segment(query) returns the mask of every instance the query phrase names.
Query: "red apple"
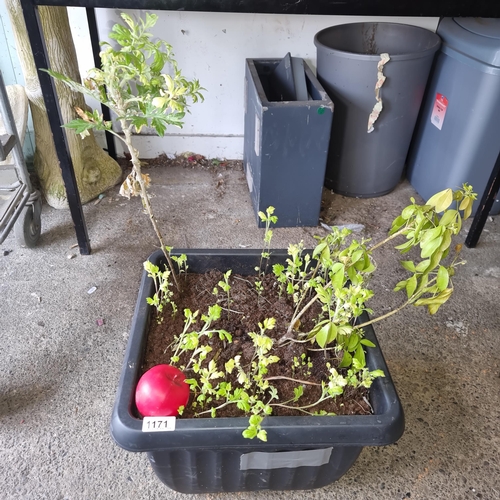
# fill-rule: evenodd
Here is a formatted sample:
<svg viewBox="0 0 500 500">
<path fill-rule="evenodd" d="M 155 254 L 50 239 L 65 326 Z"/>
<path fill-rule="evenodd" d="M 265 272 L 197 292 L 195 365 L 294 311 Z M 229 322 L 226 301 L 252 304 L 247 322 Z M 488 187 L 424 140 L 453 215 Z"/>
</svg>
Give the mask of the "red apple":
<svg viewBox="0 0 500 500">
<path fill-rule="evenodd" d="M 182 371 L 173 366 L 164 364 L 160 364 L 153 367 L 143 374 L 137 385 L 135 397 L 137 409 L 142 416 L 174 416 L 178 414 L 178 410 L 180 406 L 185 406 L 189 399 L 189 385 L 185 383 L 185 376 Z"/>
</svg>

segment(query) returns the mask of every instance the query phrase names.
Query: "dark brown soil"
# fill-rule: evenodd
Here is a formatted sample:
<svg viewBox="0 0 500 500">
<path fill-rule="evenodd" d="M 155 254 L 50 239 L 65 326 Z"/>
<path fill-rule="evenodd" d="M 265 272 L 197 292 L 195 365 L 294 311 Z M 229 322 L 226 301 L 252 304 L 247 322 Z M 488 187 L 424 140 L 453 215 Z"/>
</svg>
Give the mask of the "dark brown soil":
<svg viewBox="0 0 500 500">
<path fill-rule="evenodd" d="M 276 327 L 265 333 L 275 340 L 271 354 L 280 357 L 280 362 L 270 365 L 267 377 L 285 376 L 308 383 L 293 382 L 288 380 L 272 380 L 272 384 L 277 388 L 280 402 L 287 401 L 293 397 L 293 389 L 303 384 L 304 394 L 299 401 L 300 406 L 315 402 L 321 393 L 320 384 L 326 377 L 326 361 L 335 367 L 339 361 L 334 357 L 325 360 L 325 352 L 306 350 L 319 347 L 311 344 L 286 343 L 278 347 L 278 340 L 286 333 L 293 309 L 293 302 L 284 295 L 280 297 L 274 280 L 270 275 L 263 279 L 264 290 L 259 297 L 254 282 L 256 277 L 230 276 L 230 312 L 227 311 L 227 295 L 219 289 L 217 297 L 212 292 L 223 276 L 218 270 L 203 275 L 189 274 L 181 277 L 182 293 L 175 292 L 174 301 L 178 307 L 178 313 L 172 317 L 170 306 L 166 307 L 163 319 L 160 323 L 155 315 L 152 319 L 143 372 L 157 364 L 169 364 L 172 353 L 170 347 L 174 336 L 183 331 L 184 308 L 206 314 L 209 306 L 217 302 L 223 309 L 220 319 L 211 328 L 228 330 L 232 335 L 232 343 L 223 343 L 216 334 L 208 341 L 212 349 L 206 360 L 215 359 L 220 370 L 224 371 L 224 364 L 232 357 L 240 354 L 242 367 L 249 364 L 255 351 L 248 332 L 259 332 L 258 324 L 267 318 L 276 318 Z M 339 414 L 370 414 L 366 389 L 354 389 L 346 387 L 344 395 L 307 410 L 312 412 L 322 410 Z M 319 314 L 319 309 L 312 308 L 301 319 L 301 331 L 310 330 Z M 294 358 L 299 358 L 304 353 L 311 358 L 313 368 L 301 367 L 292 370 Z M 241 412 L 233 404 L 217 412 L 217 416 L 241 416 Z M 273 407 L 273 415 L 293 415 L 304 414 L 295 410 Z M 237 387 L 236 369 L 225 379 L 231 382 L 233 387 Z M 187 408 L 182 416 L 193 417 L 193 410 Z M 194 373 L 188 370 L 187 378 L 194 378 Z M 179 365 L 186 364 L 186 358 L 181 358 Z M 328 356 L 334 356 L 334 351 L 328 351 Z M 216 407 L 221 401 L 210 404 Z M 200 320 L 195 327 L 201 328 Z"/>
</svg>

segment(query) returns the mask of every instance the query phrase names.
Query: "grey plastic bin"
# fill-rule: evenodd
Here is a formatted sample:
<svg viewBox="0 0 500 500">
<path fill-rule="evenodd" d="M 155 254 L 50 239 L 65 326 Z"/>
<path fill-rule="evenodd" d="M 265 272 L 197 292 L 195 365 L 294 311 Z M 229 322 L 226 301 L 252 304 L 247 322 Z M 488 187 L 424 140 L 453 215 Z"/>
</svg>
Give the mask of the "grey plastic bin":
<svg viewBox="0 0 500 500">
<path fill-rule="evenodd" d="M 440 45 L 440 39 L 435 33 L 419 27 L 393 23 L 352 23 L 327 28 L 316 34 L 314 41 L 317 48 L 317 70 L 318 78 L 334 102 L 335 108 L 325 181 L 325 185 L 340 194 L 356 197 L 373 197 L 386 194 L 395 188 L 403 173 L 405 161 L 434 55 Z M 383 109 L 371 133 L 367 133 L 369 116 L 376 102 L 374 89 L 377 81 L 377 67 L 381 53 L 388 53 L 390 57 L 383 70 L 386 80 L 381 89 Z"/>
<path fill-rule="evenodd" d="M 446 18 L 441 21 L 437 32 L 444 41 L 433 69 L 421 114 L 408 159 L 408 177 L 412 185 L 423 198 L 427 199 L 434 193 L 447 187 L 456 188 L 466 182 L 471 183 L 479 196 L 473 208 L 474 214 L 500 150 L 500 19 L 462 18 Z M 490 213 L 497 215 L 500 211 L 500 199 L 498 196 Z"/>
</svg>

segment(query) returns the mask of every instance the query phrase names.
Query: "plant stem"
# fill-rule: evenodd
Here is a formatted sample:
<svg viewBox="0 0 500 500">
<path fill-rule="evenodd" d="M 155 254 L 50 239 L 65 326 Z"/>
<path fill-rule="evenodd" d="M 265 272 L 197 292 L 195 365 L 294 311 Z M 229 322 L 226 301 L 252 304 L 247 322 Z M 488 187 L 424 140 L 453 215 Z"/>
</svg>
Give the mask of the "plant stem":
<svg viewBox="0 0 500 500">
<path fill-rule="evenodd" d="M 272 377 L 267 377 L 263 380 L 287 380 L 295 382 L 302 384 L 312 385 L 317 386 L 321 386 L 321 384 L 303 380 L 299 379 L 295 379 L 290 377 L 284 376 L 270 376 Z"/>
<path fill-rule="evenodd" d="M 376 244 L 372 246 L 367 251 L 371 252 L 381 246 L 382 246 L 398 236 L 404 232 L 407 228 L 408 227 L 404 227 L 392 235 L 388 237 Z"/>
<path fill-rule="evenodd" d="M 128 144 L 126 140 L 119 134 L 114 131 L 115 130 L 109 129 L 105 129 L 107 130 L 105 131 L 110 133 L 126 144 L 128 148 Z"/>
<path fill-rule="evenodd" d="M 327 399 L 331 399 L 332 398 L 328 397 L 321 396 L 316 402 L 300 407 L 296 407 L 287 405 L 286 403 L 273 403 L 269 406 L 274 406 L 293 409 L 294 410 L 302 411 L 306 413 L 310 413 L 304 410 L 311 408 L 318 405 Z"/>
<path fill-rule="evenodd" d="M 140 161 L 138 155 L 138 151 L 132 144 L 131 126 L 127 126 L 125 120 L 121 120 L 121 122 L 127 146 L 131 157 L 131 161 L 136 174 L 136 178 L 139 183 L 141 189 L 140 196 L 144 207 L 149 217 L 159 241 L 161 249 L 166 259 L 172 275 L 176 287 L 179 291 L 180 288 L 172 261 L 166 249 L 162 234 L 155 218 L 147 191 L 146 185 L 142 176 Z"/>
<path fill-rule="evenodd" d="M 395 314 L 409 305 L 415 302 L 425 293 L 425 289 L 423 290 L 417 290 L 407 301 L 397 308 L 383 315 L 370 320 L 360 325 L 356 325 L 357 328 L 361 328 L 387 318 Z M 437 280 L 437 277 L 433 277 L 427 284 L 427 286 Z"/>
<path fill-rule="evenodd" d="M 282 339 L 288 339 L 288 335 L 292 334 L 293 327 L 296 323 L 314 303 L 318 298 L 319 296 L 317 293 L 301 310 L 298 314 L 293 317 L 290 323 L 286 334 L 280 341 L 280 342 L 285 340 Z M 329 288 L 331 285 L 331 283 L 329 283 L 323 288 Z"/>
<path fill-rule="evenodd" d="M 381 316 L 379 316 L 366 322 L 359 325 L 355 325 L 357 329 L 358 328 L 362 328 L 382 320 L 387 318 L 395 314 L 407 306 L 412 302 L 408 301 L 402 305 L 395 309 Z"/>
</svg>

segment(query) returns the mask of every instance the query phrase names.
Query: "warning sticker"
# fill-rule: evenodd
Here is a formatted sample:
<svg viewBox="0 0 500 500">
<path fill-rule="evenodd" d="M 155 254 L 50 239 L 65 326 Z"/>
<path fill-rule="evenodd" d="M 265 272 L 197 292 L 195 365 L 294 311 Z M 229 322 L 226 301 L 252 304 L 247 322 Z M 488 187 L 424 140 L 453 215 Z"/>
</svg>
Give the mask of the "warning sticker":
<svg viewBox="0 0 500 500">
<path fill-rule="evenodd" d="M 442 129 L 444 119 L 446 114 L 448 103 L 448 99 L 443 95 L 437 92 L 434 105 L 431 116 L 431 123 L 435 126 L 440 130 Z"/>
</svg>

